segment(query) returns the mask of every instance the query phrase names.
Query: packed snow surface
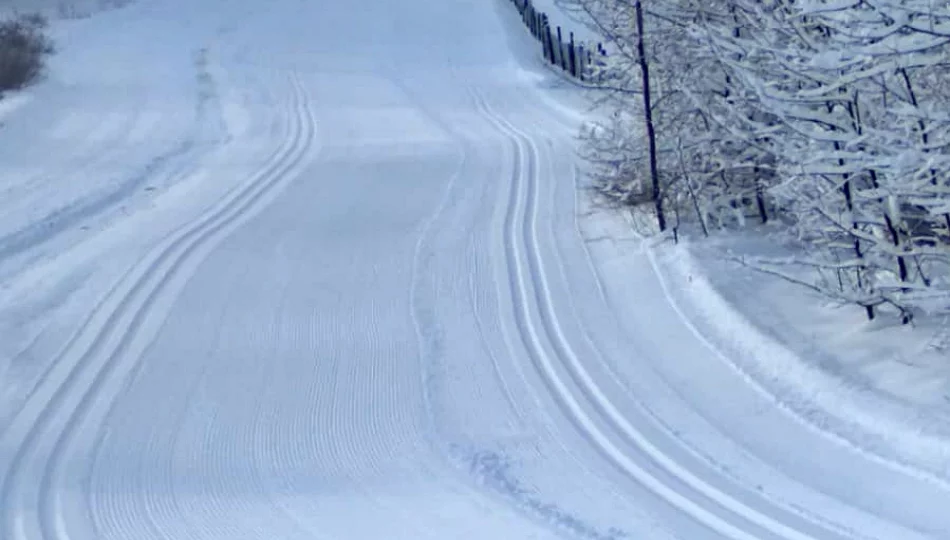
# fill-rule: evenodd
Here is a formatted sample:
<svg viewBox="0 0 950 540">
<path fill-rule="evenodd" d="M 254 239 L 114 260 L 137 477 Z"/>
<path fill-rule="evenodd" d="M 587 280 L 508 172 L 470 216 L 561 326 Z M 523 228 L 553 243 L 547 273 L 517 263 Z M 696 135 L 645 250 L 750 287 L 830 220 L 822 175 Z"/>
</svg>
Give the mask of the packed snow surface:
<svg viewBox="0 0 950 540">
<path fill-rule="evenodd" d="M 59 49 L 44 83 L 1 108 L 0 163 L 0 538 L 13 540 L 172 539 L 585 539 L 880 540 L 950 538 L 950 471 L 892 457 L 808 417 L 760 385 L 700 329 L 663 266 L 620 217 L 593 205 L 585 194 L 575 138 L 582 111 L 573 92 L 544 71 L 508 0 L 366 0 L 356 3 L 333 0 L 144 0 L 129 6 L 53 26 Z"/>
</svg>

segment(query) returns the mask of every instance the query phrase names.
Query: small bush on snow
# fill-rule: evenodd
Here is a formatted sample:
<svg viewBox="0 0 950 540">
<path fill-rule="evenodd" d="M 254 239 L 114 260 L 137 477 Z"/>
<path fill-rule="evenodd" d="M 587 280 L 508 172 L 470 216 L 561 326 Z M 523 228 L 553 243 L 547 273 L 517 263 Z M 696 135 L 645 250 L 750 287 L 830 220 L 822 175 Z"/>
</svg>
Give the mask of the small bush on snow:
<svg viewBox="0 0 950 540">
<path fill-rule="evenodd" d="M 0 91 L 20 89 L 34 82 L 42 73 L 45 63 L 45 57 L 53 52 L 53 45 L 46 33 L 47 21 L 42 15 L 22 15 L 0 22 Z"/>
</svg>

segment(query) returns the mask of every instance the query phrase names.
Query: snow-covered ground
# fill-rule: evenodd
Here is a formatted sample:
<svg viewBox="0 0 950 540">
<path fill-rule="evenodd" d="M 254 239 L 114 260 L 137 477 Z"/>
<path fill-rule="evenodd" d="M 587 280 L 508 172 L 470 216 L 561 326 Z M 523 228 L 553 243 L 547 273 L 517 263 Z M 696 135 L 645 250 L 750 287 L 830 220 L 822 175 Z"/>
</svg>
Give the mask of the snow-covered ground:
<svg viewBox="0 0 950 540">
<path fill-rule="evenodd" d="M 730 359 L 768 393 L 809 420 L 848 438 L 851 442 L 895 460 L 911 463 L 943 478 L 950 476 L 950 364 L 947 360 L 950 339 L 945 319 L 921 317 L 913 326 L 903 325 L 890 313 L 868 322 L 862 309 L 834 304 L 805 288 L 742 266 L 744 258 L 788 256 L 789 249 L 775 242 L 767 227 L 764 231 L 721 234 L 710 239 L 688 240 L 678 247 L 656 246 L 653 256 L 691 321 L 708 338 L 731 352 Z"/>
<path fill-rule="evenodd" d="M 783 400 L 750 369 L 745 350 L 701 325 L 708 307 L 680 276 L 690 260 L 653 249 L 631 234 L 623 217 L 595 207 L 585 196 L 575 148 L 582 98 L 544 68 L 508 0 L 365 0 L 359 7 L 331 0 L 152 0 L 54 25 L 59 51 L 43 84 L 4 106 L 0 153 L 0 539 L 543 539 L 924 539 L 950 536 L 950 481 L 925 456 L 891 453 Z"/>
<path fill-rule="evenodd" d="M 584 24 L 584 20 L 579 18 L 580 13 L 570 13 L 556 0 L 532 0 L 536 9 L 548 15 L 552 27 L 561 26 L 565 36 L 570 32 L 574 32 L 576 40 L 596 43 L 604 39 L 588 24 Z"/>
<path fill-rule="evenodd" d="M 41 13 L 53 19 L 75 19 L 88 17 L 101 12 L 126 6 L 133 0 L 0 0 L 0 15 L 7 15 L 13 13 Z"/>
</svg>

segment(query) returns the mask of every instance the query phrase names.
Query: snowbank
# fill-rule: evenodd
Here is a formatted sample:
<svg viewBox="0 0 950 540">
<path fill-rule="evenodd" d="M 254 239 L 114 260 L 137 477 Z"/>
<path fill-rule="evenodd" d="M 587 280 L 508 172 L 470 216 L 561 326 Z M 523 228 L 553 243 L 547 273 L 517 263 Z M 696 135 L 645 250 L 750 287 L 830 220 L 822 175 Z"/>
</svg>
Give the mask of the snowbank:
<svg viewBox="0 0 950 540">
<path fill-rule="evenodd" d="M 950 475 L 950 368 L 934 328 L 912 329 L 879 321 L 873 324 L 862 321 L 860 309 L 833 307 L 795 286 L 755 272 L 723 258 L 723 252 L 757 249 L 749 237 L 733 237 L 725 240 L 655 246 L 646 251 L 670 298 L 686 322 L 730 364 L 778 404 L 812 426 L 833 435 L 857 449 L 890 461 L 895 461 L 920 474 L 946 481 Z"/>
</svg>

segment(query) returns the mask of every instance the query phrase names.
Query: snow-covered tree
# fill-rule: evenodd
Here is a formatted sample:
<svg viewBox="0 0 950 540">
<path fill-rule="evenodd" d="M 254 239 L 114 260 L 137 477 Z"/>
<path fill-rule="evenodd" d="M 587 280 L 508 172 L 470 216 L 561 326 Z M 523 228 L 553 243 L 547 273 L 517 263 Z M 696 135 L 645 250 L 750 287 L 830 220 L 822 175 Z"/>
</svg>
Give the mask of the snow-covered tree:
<svg viewBox="0 0 950 540">
<path fill-rule="evenodd" d="M 935 219 L 946 208 L 945 188 L 947 147 L 933 144 L 937 140 L 945 141 L 946 123 L 932 106 L 944 83 L 933 74 L 950 59 L 947 38 L 942 29 L 946 15 L 925 0 L 875 3 L 812 0 L 795 2 L 766 13 L 760 7 L 748 19 L 750 39 L 722 39 L 722 33 L 709 32 L 710 38 L 762 54 L 755 62 L 734 62 L 732 69 L 764 113 L 778 120 L 783 134 L 779 141 L 781 187 L 772 191 L 792 214 L 799 236 L 822 248 L 813 259 L 801 262 L 823 270 L 834 268 L 836 288 L 819 279 L 823 291 L 837 298 L 862 305 L 872 317 L 875 305 L 896 305 L 907 321 L 916 309 L 946 308 L 946 286 L 933 281 L 946 275 L 946 223 Z"/>
<path fill-rule="evenodd" d="M 778 214 L 796 240 L 809 246 L 807 258 L 772 262 L 768 269 L 809 285 L 841 301 L 862 305 L 872 317 L 878 305 L 894 305 L 907 321 L 918 310 L 943 311 L 950 309 L 950 118 L 945 105 L 950 92 L 950 5 L 924 0 L 674 0 L 560 0 L 606 37 L 613 54 L 594 80 L 602 81 L 602 103 L 610 109 L 610 121 L 589 127 L 585 145 L 605 194 L 648 210 L 661 219 L 663 211 L 675 217 L 692 216 L 704 228 L 743 226 L 750 215 L 765 221 Z M 813 278 L 786 271 L 788 263 L 811 270 Z"/>
</svg>

